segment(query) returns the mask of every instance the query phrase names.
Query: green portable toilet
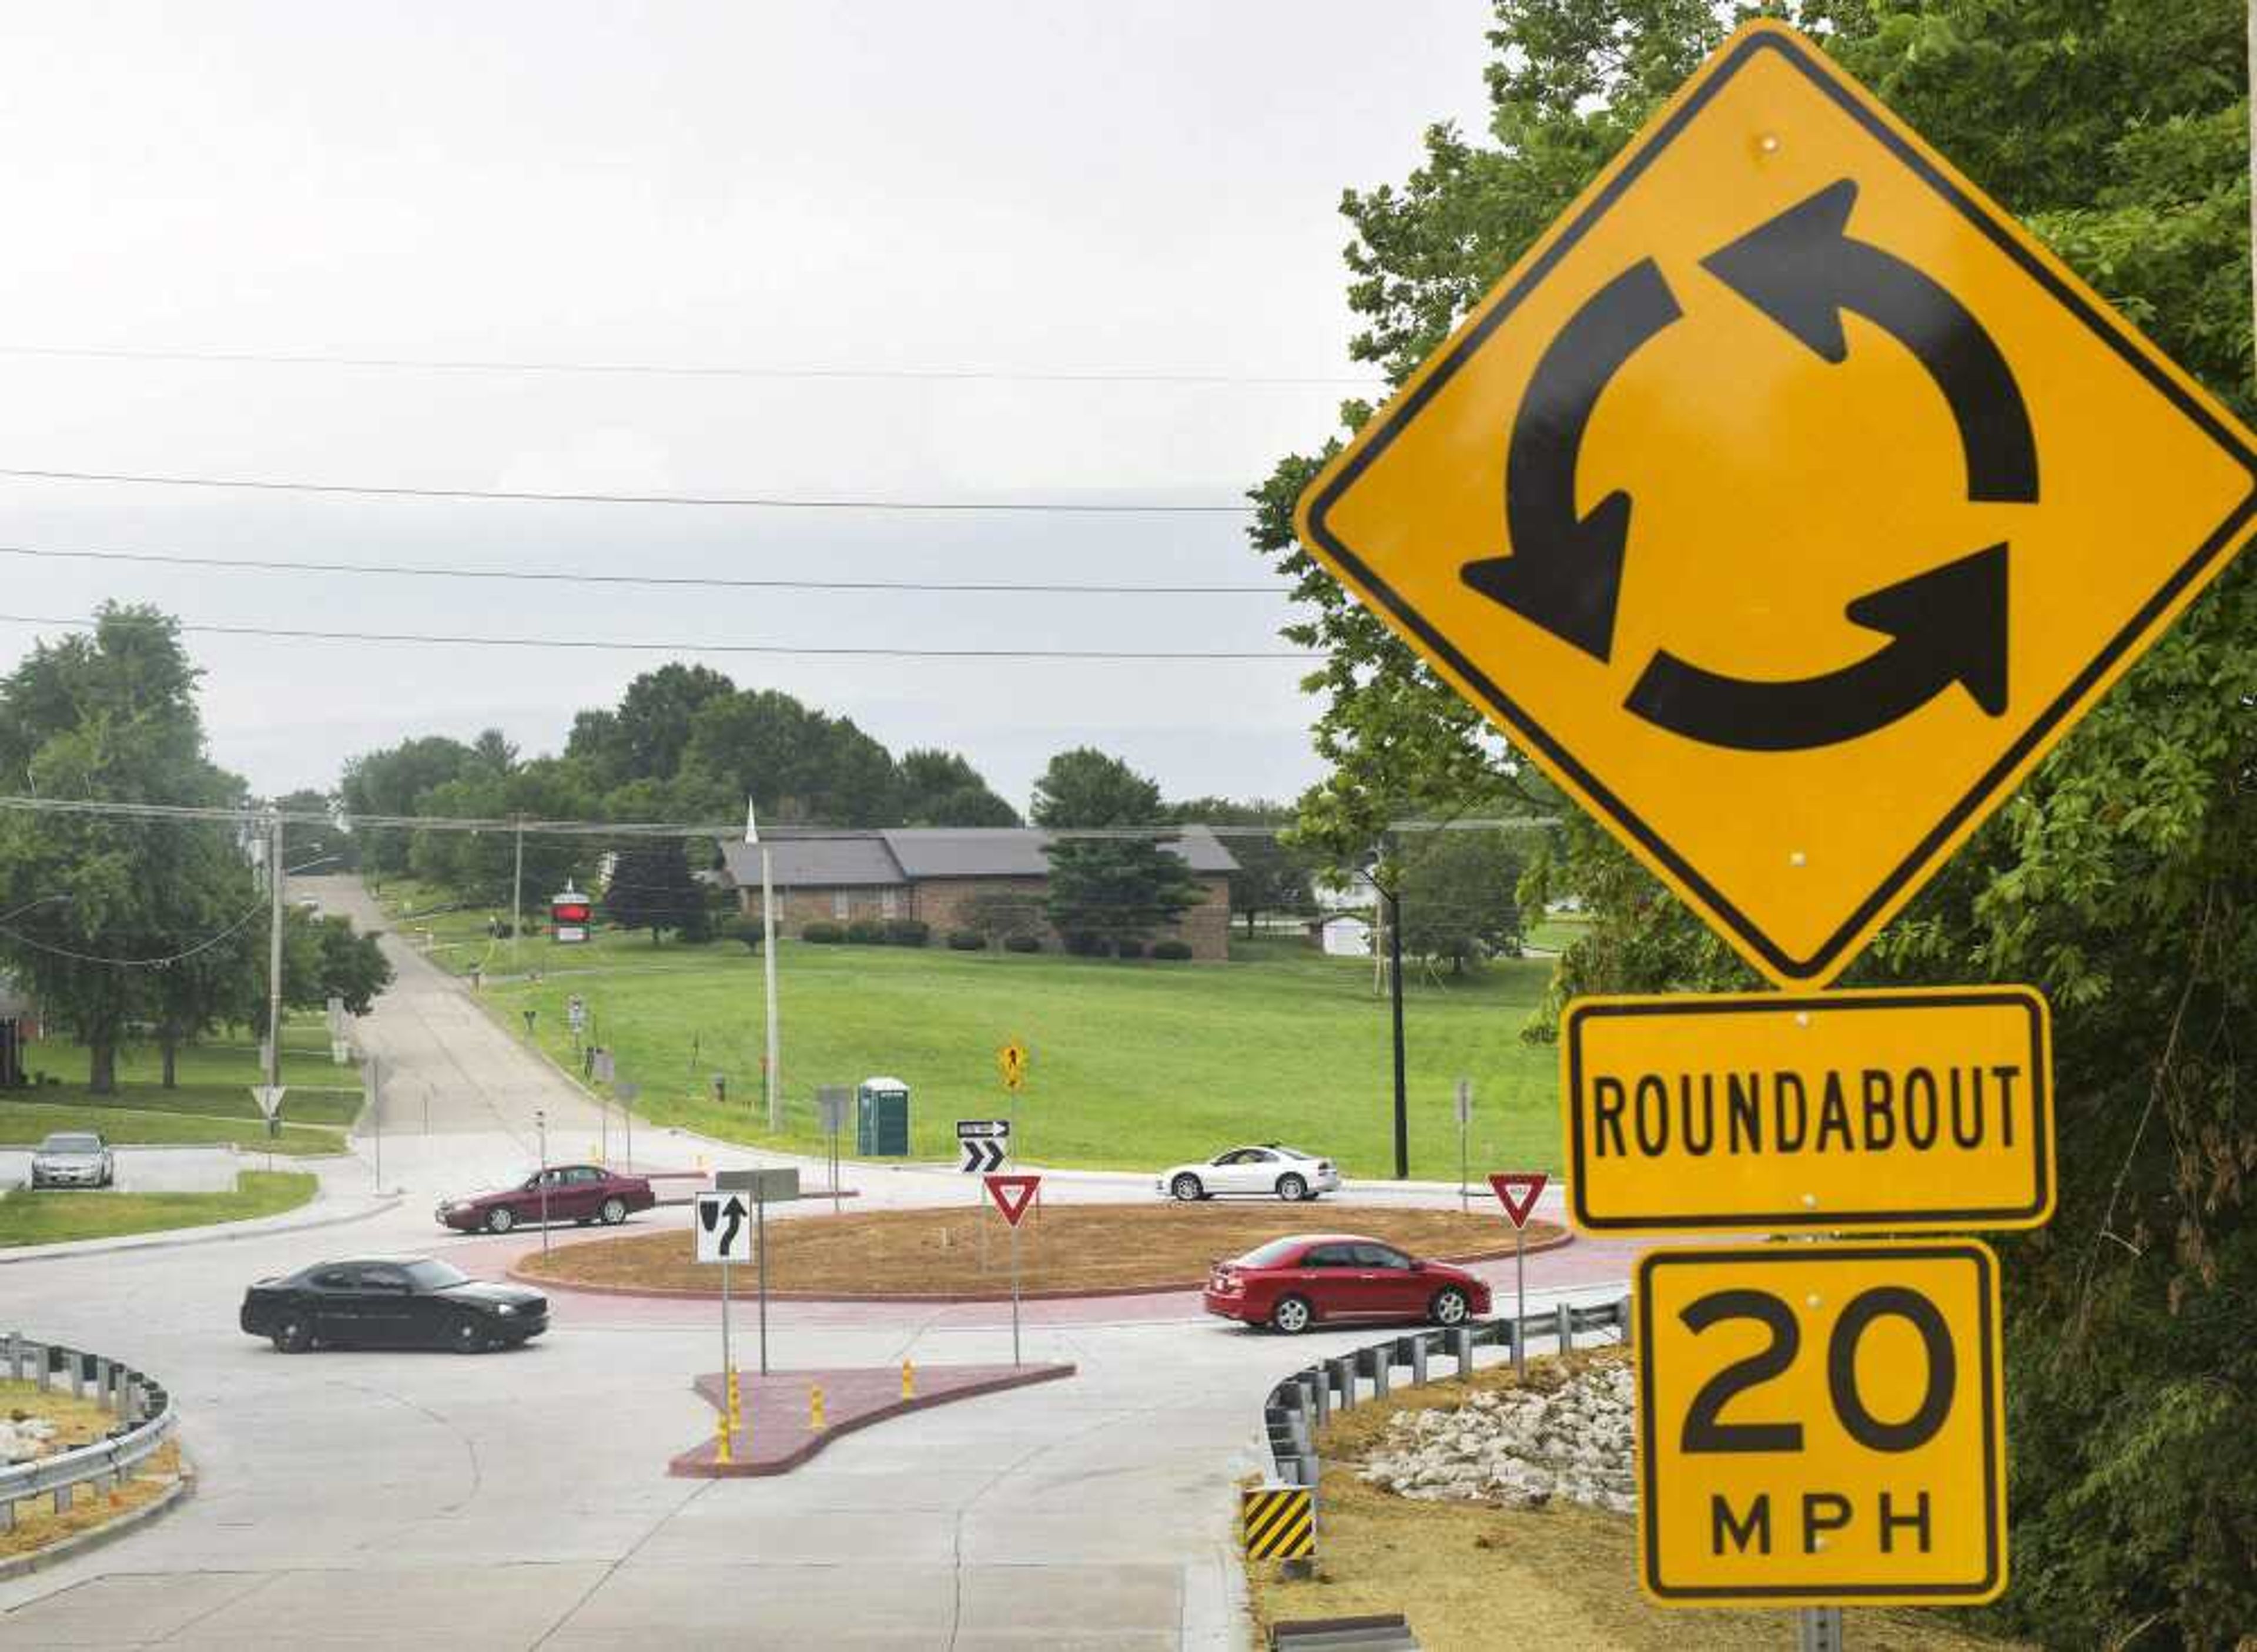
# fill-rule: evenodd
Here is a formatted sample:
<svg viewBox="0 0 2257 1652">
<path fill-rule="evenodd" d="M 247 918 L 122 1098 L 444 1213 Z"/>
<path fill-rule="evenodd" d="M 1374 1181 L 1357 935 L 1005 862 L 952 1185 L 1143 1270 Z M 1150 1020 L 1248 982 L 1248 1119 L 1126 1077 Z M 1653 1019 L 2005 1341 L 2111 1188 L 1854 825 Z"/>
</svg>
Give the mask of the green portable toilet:
<svg viewBox="0 0 2257 1652">
<path fill-rule="evenodd" d="M 864 1080 L 857 1089 L 857 1155 L 862 1157 L 907 1156 L 909 1152 L 909 1092 L 906 1084 L 895 1077 L 874 1077 Z"/>
</svg>

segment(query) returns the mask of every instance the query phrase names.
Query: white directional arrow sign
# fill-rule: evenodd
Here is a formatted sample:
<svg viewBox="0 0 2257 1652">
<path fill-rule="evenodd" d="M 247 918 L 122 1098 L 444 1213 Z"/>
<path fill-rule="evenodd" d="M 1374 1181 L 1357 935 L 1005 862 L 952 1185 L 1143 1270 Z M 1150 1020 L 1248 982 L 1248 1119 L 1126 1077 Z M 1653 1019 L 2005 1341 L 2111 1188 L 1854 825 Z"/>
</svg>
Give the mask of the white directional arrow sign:
<svg viewBox="0 0 2257 1652">
<path fill-rule="evenodd" d="M 696 1197 L 696 1260 L 701 1263 L 742 1262 L 752 1260 L 754 1253 L 754 1227 L 752 1205 L 739 1192 L 701 1193 Z"/>
<path fill-rule="evenodd" d="M 1011 1129 L 1009 1119 L 958 1120 L 956 1129 L 962 1158 L 959 1171 L 965 1174 L 987 1174 L 1001 1169 L 1008 1154 Z"/>
</svg>

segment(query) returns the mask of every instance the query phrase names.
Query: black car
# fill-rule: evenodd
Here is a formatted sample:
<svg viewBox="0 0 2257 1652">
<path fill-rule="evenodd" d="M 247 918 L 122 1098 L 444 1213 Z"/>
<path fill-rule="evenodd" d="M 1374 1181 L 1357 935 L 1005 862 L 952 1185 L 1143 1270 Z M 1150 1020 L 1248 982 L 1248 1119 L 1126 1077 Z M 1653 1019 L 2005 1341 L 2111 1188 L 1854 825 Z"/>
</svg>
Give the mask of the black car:
<svg viewBox="0 0 2257 1652">
<path fill-rule="evenodd" d="M 389 1257 L 319 1263 L 282 1278 L 260 1281 L 247 1289 L 239 1317 L 244 1332 L 271 1338 L 278 1351 L 294 1354 L 319 1345 L 377 1347 L 445 1347 L 466 1353 L 522 1344 L 548 1327 L 548 1299 L 538 1291 L 472 1279 L 448 1263 L 427 1258 Z"/>
</svg>

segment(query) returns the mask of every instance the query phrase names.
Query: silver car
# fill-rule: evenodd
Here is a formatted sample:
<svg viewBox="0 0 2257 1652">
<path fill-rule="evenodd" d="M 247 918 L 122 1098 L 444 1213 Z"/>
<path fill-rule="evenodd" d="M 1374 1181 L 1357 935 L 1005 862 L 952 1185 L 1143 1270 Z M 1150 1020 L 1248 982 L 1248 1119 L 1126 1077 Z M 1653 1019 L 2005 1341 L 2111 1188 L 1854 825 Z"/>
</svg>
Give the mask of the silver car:
<svg viewBox="0 0 2257 1652">
<path fill-rule="evenodd" d="M 88 1132 L 65 1132 L 48 1134 L 32 1155 L 31 1186 L 34 1189 L 73 1187 L 109 1187 L 114 1181 L 114 1163 L 110 1150 L 98 1133 Z"/>
</svg>

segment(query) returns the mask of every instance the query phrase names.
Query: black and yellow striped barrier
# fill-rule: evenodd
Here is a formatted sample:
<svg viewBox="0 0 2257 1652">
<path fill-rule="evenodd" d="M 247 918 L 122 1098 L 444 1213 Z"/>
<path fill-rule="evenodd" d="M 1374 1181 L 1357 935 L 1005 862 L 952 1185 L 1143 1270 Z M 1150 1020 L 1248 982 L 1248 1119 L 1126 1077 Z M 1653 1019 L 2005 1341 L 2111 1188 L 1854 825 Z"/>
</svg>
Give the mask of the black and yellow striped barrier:
<svg viewBox="0 0 2257 1652">
<path fill-rule="evenodd" d="M 1247 1555 L 1249 1559 L 1295 1560 L 1312 1557 L 1315 1552 L 1312 1490 L 1308 1486 L 1273 1486 L 1242 1491 L 1242 1532 Z"/>
</svg>

